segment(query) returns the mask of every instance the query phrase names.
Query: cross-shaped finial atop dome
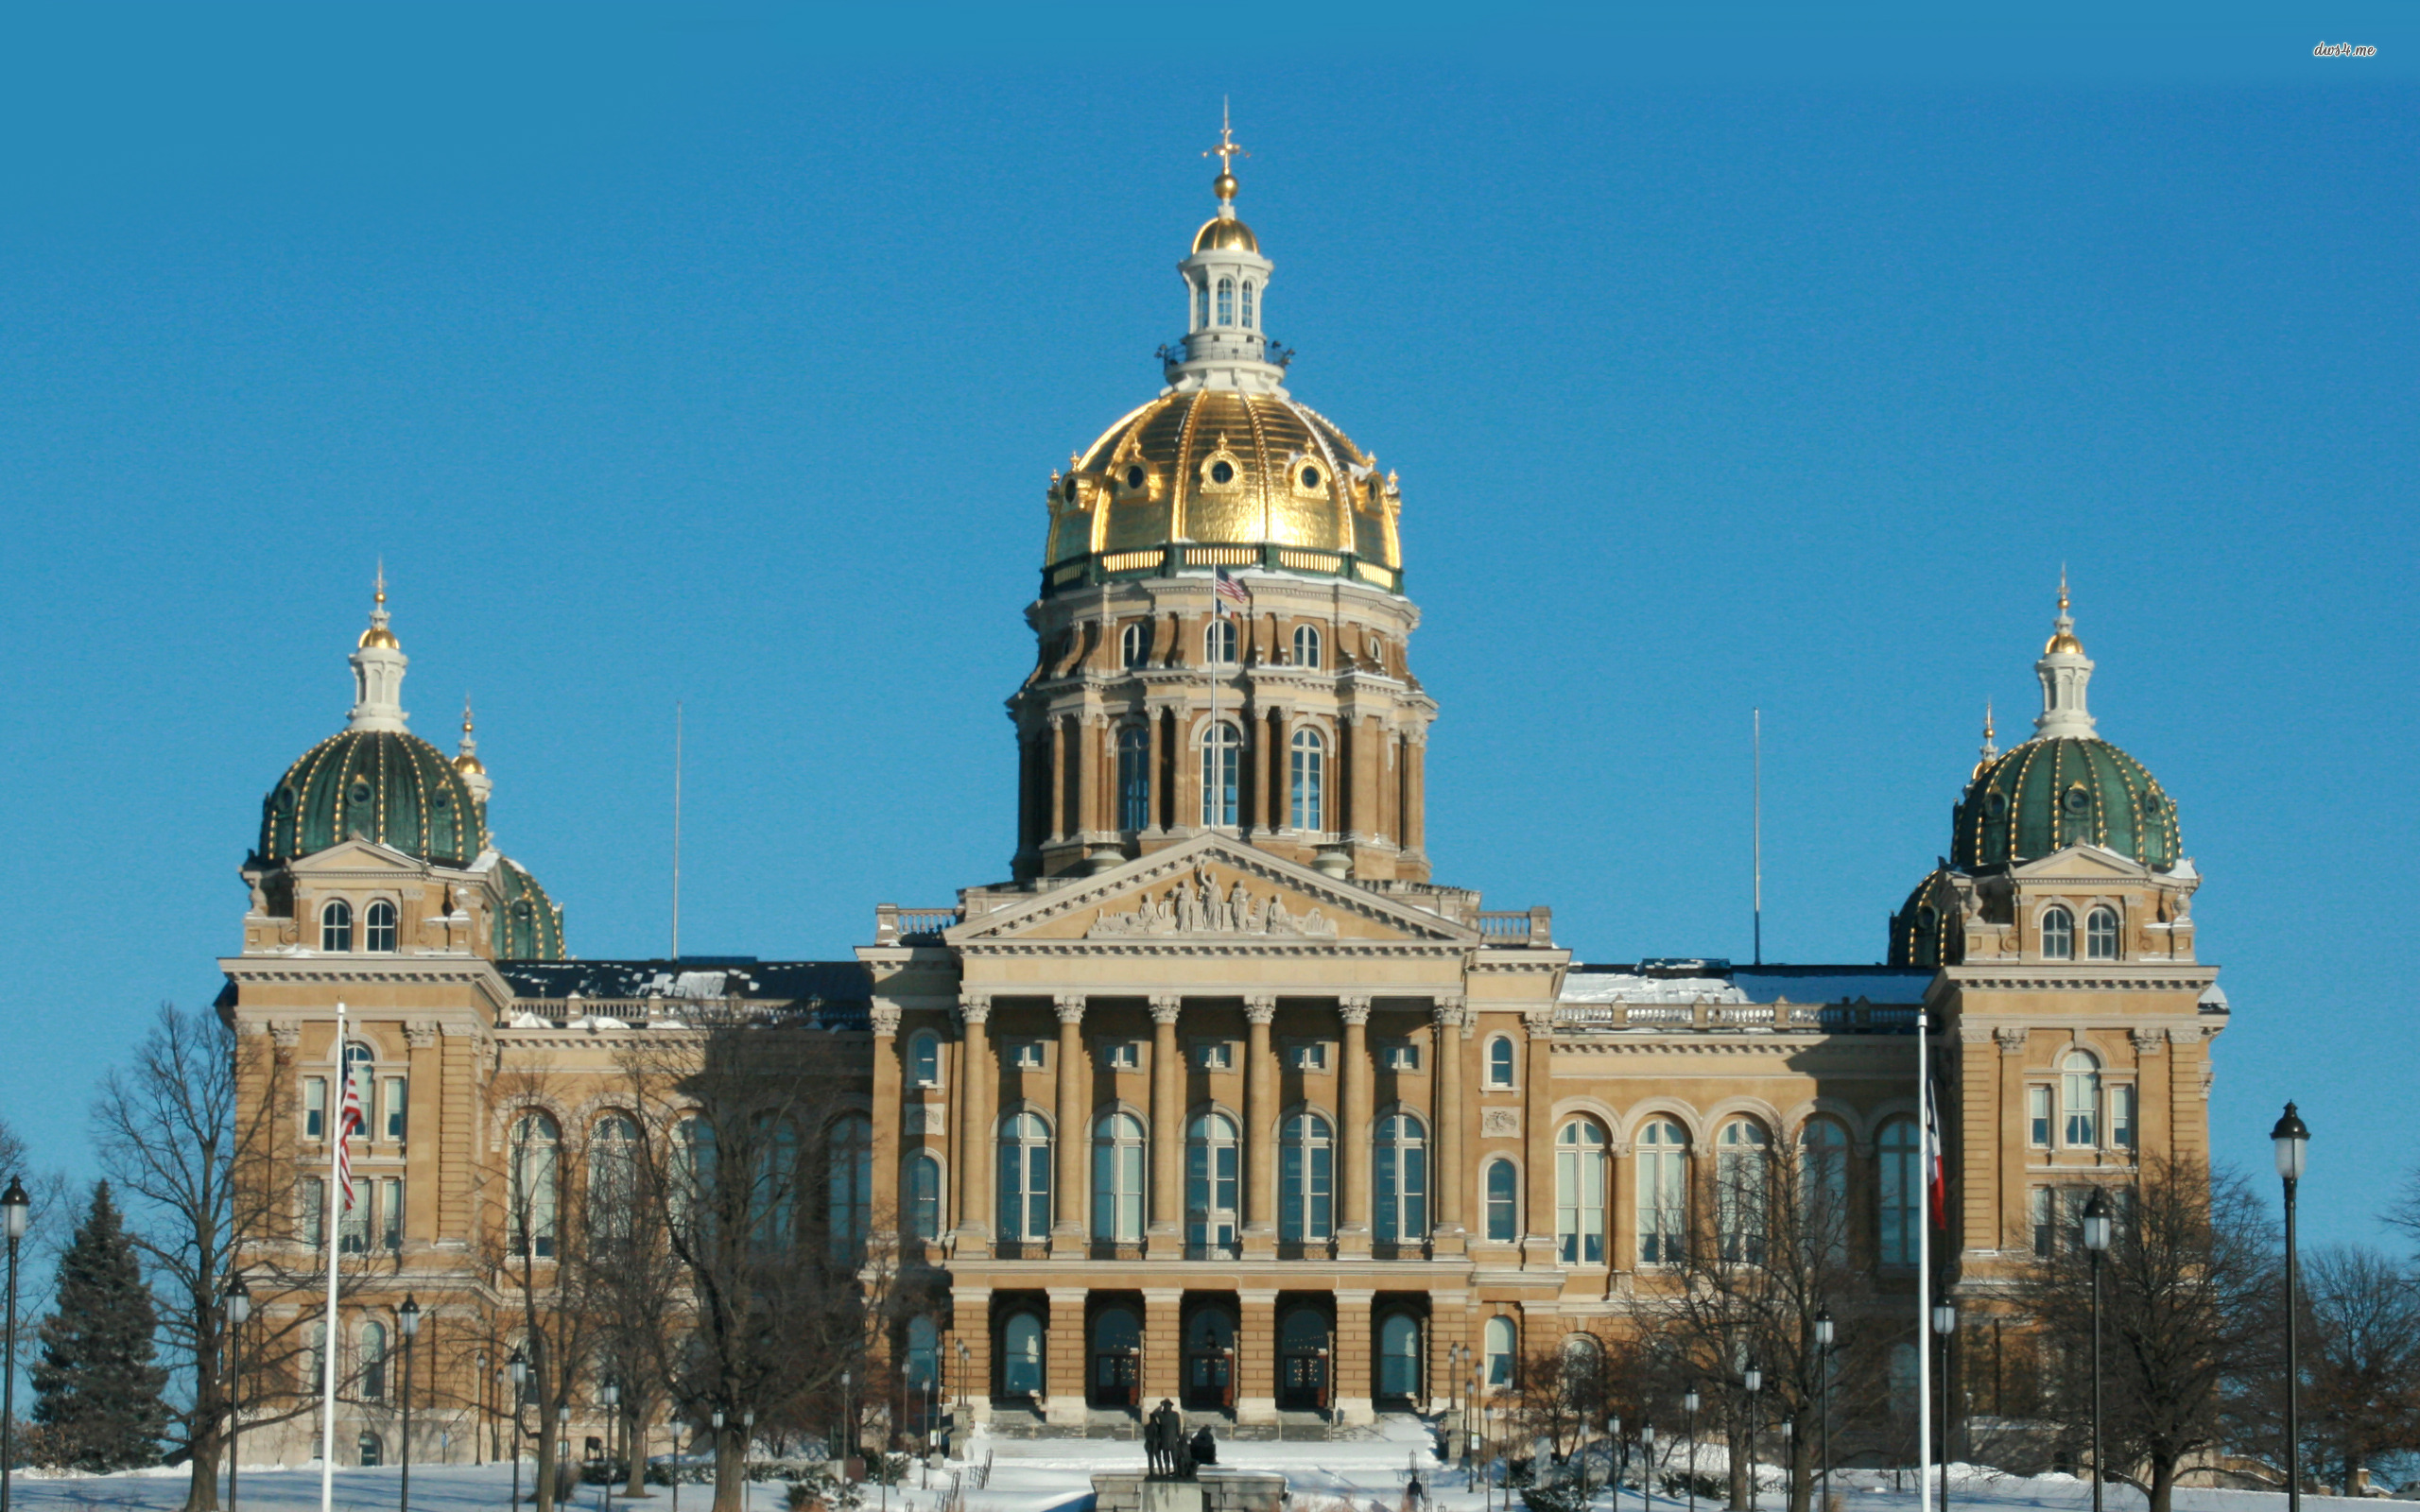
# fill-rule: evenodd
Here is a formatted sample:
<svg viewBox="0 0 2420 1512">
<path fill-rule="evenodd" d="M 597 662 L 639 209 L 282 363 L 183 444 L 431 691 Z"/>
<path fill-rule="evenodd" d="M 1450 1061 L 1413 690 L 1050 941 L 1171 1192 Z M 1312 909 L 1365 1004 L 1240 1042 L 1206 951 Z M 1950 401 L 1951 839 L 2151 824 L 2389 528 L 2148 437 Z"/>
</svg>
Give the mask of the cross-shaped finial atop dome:
<svg viewBox="0 0 2420 1512">
<path fill-rule="evenodd" d="M 1202 157 L 1216 157 L 1220 161 L 1221 198 L 1232 198 L 1235 186 L 1232 176 L 1232 160 L 1238 157 L 1248 157 L 1250 153 L 1233 141 L 1230 109 L 1226 100 L 1222 98 L 1222 122 L 1220 142 L 1216 147 L 1202 153 Z"/>
</svg>

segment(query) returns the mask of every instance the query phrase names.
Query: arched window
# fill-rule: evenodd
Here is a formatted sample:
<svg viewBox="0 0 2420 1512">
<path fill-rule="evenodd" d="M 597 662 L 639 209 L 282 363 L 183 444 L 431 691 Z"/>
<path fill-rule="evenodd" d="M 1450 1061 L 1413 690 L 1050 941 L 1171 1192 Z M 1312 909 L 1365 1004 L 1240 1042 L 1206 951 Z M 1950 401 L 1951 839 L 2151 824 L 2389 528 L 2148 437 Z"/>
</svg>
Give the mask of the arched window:
<svg viewBox="0 0 2420 1512">
<path fill-rule="evenodd" d="M 1813 1118 L 1802 1127 L 1799 1143 L 1802 1227 L 1808 1255 L 1836 1265 L 1846 1263 L 1848 1215 L 1848 1140 L 1844 1128 L 1829 1118 Z"/>
<path fill-rule="evenodd" d="M 1118 730 L 1116 752 L 1116 777 L 1121 830 L 1135 833 L 1150 827 L 1150 731 L 1142 725 L 1126 725 Z"/>
<path fill-rule="evenodd" d="M 1641 1264 L 1673 1264 L 1682 1261 L 1686 1211 L 1687 1135 L 1682 1125 L 1668 1118 L 1651 1119 L 1639 1131 L 1635 1154 L 1638 1224 L 1638 1255 Z"/>
<path fill-rule="evenodd" d="M 2074 954 L 2074 928 L 2072 914 L 2063 906 L 2053 905 L 2044 911 L 2041 920 L 2042 955 L 2045 959 L 2061 960 L 2072 959 Z"/>
<path fill-rule="evenodd" d="M 1379 1361 L 1377 1393 L 1390 1399 L 1417 1400 L 1421 1393 L 1422 1332 L 1417 1318 L 1396 1312 L 1384 1317 L 1379 1330 Z"/>
<path fill-rule="evenodd" d="M 940 1037 L 931 1031 L 921 1031 L 911 1038 L 909 1049 L 909 1076 L 911 1084 L 920 1088 L 939 1088 L 942 1084 L 942 1048 Z"/>
<path fill-rule="evenodd" d="M 1605 1186 L 1607 1138 L 1603 1129 L 1590 1120 L 1576 1120 L 1564 1125 L 1558 1134 L 1555 1152 L 1558 1254 L 1563 1263 L 1598 1264 L 1605 1262 Z"/>
<path fill-rule="evenodd" d="M 1195 285 L 1195 330 L 1206 328 L 1209 324 L 1210 300 L 1207 281 Z"/>
<path fill-rule="evenodd" d="M 765 1251 L 785 1248 L 793 1242 L 800 1183 L 798 1128 L 787 1119 L 760 1114 L 751 1129 L 746 1220 L 752 1243 Z M 829 1215 L 835 1251 L 838 1251 L 841 1216 L 836 1206 Z M 838 1168 L 838 1151 L 827 1141 L 827 1154 L 835 1173 Z"/>
<path fill-rule="evenodd" d="M 938 1383 L 941 1342 L 939 1329 L 930 1317 L 920 1314 L 910 1319 L 905 1333 L 904 1383 L 912 1392 L 925 1389 Z"/>
<path fill-rule="evenodd" d="M 1253 328 L 1255 321 L 1255 286 L 1253 281 L 1245 280 L 1241 286 L 1241 326 L 1248 330 Z"/>
<path fill-rule="evenodd" d="M 1120 632 L 1120 661 L 1123 667 L 1129 670 L 1140 670 L 1148 665 L 1150 640 L 1148 627 L 1143 621 L 1133 621 L 1124 626 Z"/>
<path fill-rule="evenodd" d="M 358 1436 L 356 1442 L 357 1464 L 363 1468 L 377 1468 L 383 1465 L 383 1445 L 380 1436 L 373 1431 L 364 1430 Z"/>
<path fill-rule="evenodd" d="M 2087 916 L 2087 955 L 2091 960 L 2113 961 L 2119 957 L 2119 921 L 2116 911 L 2106 907 L 2095 907 Z"/>
<path fill-rule="evenodd" d="M 2062 1061 L 2062 1107 L 2064 1129 L 2063 1144 L 2074 1148 L 2096 1148 L 2099 1144 L 2098 1113 L 2100 1091 L 2100 1066 L 2096 1057 L 2086 1051 L 2077 1050 L 2069 1052 Z"/>
<path fill-rule="evenodd" d="M 365 912 L 364 951 L 372 953 L 394 953 L 398 948 L 398 924 L 396 908 L 392 902 L 383 899 L 372 902 Z"/>
<path fill-rule="evenodd" d="M 1239 776 L 1242 739 L 1240 731 L 1231 723 L 1222 720 L 1206 731 L 1201 746 L 1201 823 L 1205 826 L 1234 826 L 1238 823 Z"/>
<path fill-rule="evenodd" d="M 560 1130 L 555 1119 L 542 1110 L 528 1109 L 514 1122 L 511 1142 L 509 1192 L 511 1210 L 509 1218 L 513 1254 L 550 1259 L 556 1252 L 560 1164 Z"/>
<path fill-rule="evenodd" d="M 1221 615 L 1215 616 L 1204 631 L 1205 659 L 1211 665 L 1229 666 L 1236 664 L 1238 654 L 1238 630 L 1234 621 Z"/>
<path fill-rule="evenodd" d="M 610 1113 L 598 1118 L 592 1131 L 589 1168 L 589 1230 L 596 1240 L 610 1245 L 625 1244 L 632 1235 L 637 1187 L 640 1131 L 636 1123 L 625 1114 Z"/>
<path fill-rule="evenodd" d="M 349 902 L 338 898 L 324 904 L 320 912 L 320 950 L 329 953 L 350 953 L 353 949 L 353 911 Z"/>
<path fill-rule="evenodd" d="M 942 1223 L 942 1176 L 941 1162 L 931 1152 L 920 1152 L 911 1158 L 908 1168 L 909 1233 L 912 1238 L 927 1241 L 939 1240 Z"/>
<path fill-rule="evenodd" d="M 1427 1233 L 1426 1202 L 1426 1155 L 1424 1127 L 1416 1117 L 1397 1112 L 1379 1121 L 1374 1151 L 1374 1238 L 1380 1242 L 1415 1243 Z"/>
<path fill-rule="evenodd" d="M 1322 1115 L 1308 1111 L 1295 1113 L 1285 1120 L 1280 1138 L 1280 1239 L 1288 1242 L 1323 1241 L 1332 1234 L 1333 1140 L 1331 1125 Z"/>
<path fill-rule="evenodd" d="M 1113 1111 L 1098 1119 L 1094 1134 L 1093 1233 L 1096 1240 L 1139 1244 L 1144 1234 L 1146 1147 L 1142 1122 L 1130 1112 Z"/>
<path fill-rule="evenodd" d="M 1002 1125 L 998 1153 L 998 1216 L 1001 1238 L 1012 1241 L 1039 1241 L 1046 1238 L 1050 1228 L 1050 1186 L 1051 1143 L 1049 1129 L 1039 1114 L 1027 1110 L 1012 1115 Z"/>
<path fill-rule="evenodd" d="M 1322 647 L 1321 633 L 1315 626 L 1304 625 L 1296 627 L 1292 637 L 1292 662 L 1295 666 L 1316 670 L 1322 666 Z"/>
<path fill-rule="evenodd" d="M 1483 1331 L 1483 1350 L 1487 1386 L 1498 1389 L 1508 1389 L 1513 1384 L 1513 1369 L 1516 1348 L 1516 1332 L 1512 1318 L 1499 1315 L 1488 1318 Z"/>
<path fill-rule="evenodd" d="M 1921 1190 L 1917 1128 L 1913 1118 L 1900 1117 L 1886 1123 L 1877 1141 L 1879 1169 L 1878 1215 L 1878 1246 L 1880 1262 L 1887 1265 L 1911 1265 L 1916 1263 L 1919 1234 Z"/>
<path fill-rule="evenodd" d="M 1030 1313 L 1022 1312 L 1012 1314 L 1004 1325 L 1001 1384 L 1004 1396 L 1040 1395 L 1044 1382 L 1044 1332 L 1040 1318 Z"/>
<path fill-rule="evenodd" d="M 359 1335 L 358 1394 L 363 1400 L 383 1401 L 387 1396 L 388 1332 L 384 1323 L 369 1320 L 362 1325 Z"/>
<path fill-rule="evenodd" d="M 1499 1035 L 1490 1040 L 1487 1047 L 1486 1069 L 1486 1084 L 1489 1090 L 1509 1090 L 1514 1087 L 1515 1047 L 1510 1037 Z"/>
<path fill-rule="evenodd" d="M 1291 824 L 1295 829 L 1311 833 L 1324 830 L 1324 747 L 1320 732 L 1305 728 L 1294 733 L 1290 745 Z"/>
<path fill-rule="evenodd" d="M 702 1239 L 712 1220 L 711 1190 L 717 1153 L 713 1126 L 701 1116 L 682 1117 L 672 1130 L 668 1204 L 670 1220 L 696 1243 Z"/>
<path fill-rule="evenodd" d="M 853 1258 L 872 1228 L 873 1126 L 869 1117 L 852 1113 L 833 1122 L 827 1129 L 827 1211 L 830 1240 L 834 1260 L 843 1262 Z"/>
<path fill-rule="evenodd" d="M 1217 281 L 1217 323 L 1221 326 L 1235 325 L 1235 303 L 1236 288 L 1234 279 L 1222 277 Z"/>
<path fill-rule="evenodd" d="M 1763 1264 L 1769 1211 L 1770 1133 L 1760 1125 L 1749 1119 L 1735 1119 L 1723 1125 L 1718 1137 L 1717 1168 L 1717 1207 L 1718 1241 L 1720 1258 L 1727 1263 Z"/>
<path fill-rule="evenodd" d="M 1486 1216 L 1485 1238 L 1496 1242 L 1509 1242 L 1517 1238 L 1518 1171 L 1512 1160 L 1500 1158 L 1488 1162 L 1485 1179 Z"/>
<path fill-rule="evenodd" d="M 1186 1245 L 1206 1258 L 1234 1253 L 1237 1242 L 1239 1146 L 1235 1124 L 1224 1114 L 1213 1111 L 1197 1115 L 1190 1123 L 1187 1139 Z"/>
</svg>

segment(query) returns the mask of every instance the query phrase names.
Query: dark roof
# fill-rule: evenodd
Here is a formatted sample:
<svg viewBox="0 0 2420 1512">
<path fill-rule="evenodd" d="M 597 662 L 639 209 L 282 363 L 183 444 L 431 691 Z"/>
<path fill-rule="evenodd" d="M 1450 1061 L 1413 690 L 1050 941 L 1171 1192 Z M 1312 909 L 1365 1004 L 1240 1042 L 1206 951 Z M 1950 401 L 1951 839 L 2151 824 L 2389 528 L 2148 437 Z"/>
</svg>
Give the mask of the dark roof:
<svg viewBox="0 0 2420 1512">
<path fill-rule="evenodd" d="M 577 994 L 585 998 L 731 998 L 780 1002 L 820 1001 L 826 1004 L 865 1005 L 871 1002 L 871 979 L 863 965 L 855 961 L 769 962 L 726 956 L 626 961 L 497 962 L 497 969 L 520 998 L 559 999 Z"/>
</svg>

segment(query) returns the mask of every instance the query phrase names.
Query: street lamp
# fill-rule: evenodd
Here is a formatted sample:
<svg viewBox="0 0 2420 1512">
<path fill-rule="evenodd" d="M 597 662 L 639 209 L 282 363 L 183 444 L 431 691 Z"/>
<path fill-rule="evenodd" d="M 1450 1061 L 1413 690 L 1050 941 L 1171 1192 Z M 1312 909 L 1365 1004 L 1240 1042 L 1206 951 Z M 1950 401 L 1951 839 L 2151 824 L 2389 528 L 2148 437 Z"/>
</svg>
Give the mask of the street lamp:
<svg viewBox="0 0 2420 1512">
<path fill-rule="evenodd" d="M 2285 1181 L 2285 1503 L 2288 1512 L 2302 1512 L 2302 1355 L 2298 1345 L 2303 1324 L 2294 1302 L 2294 1189 L 2302 1185 L 2302 1167 L 2311 1152 L 2311 1130 L 2307 1130 L 2292 1103 L 2286 1103 L 2285 1115 L 2270 1132 L 2270 1143 L 2277 1151 L 2277 1178 Z M 17 1241 L 9 1238 L 9 1285 L 17 1273 Z"/>
<path fill-rule="evenodd" d="M 1835 1338 L 1835 1322 L 1827 1309 L 1820 1310 L 1814 1320 L 1814 1338 L 1818 1353 L 1819 1387 L 1821 1403 L 1820 1453 L 1820 1504 L 1818 1512 L 1829 1512 L 1829 1388 L 1832 1372 L 1831 1354 Z"/>
<path fill-rule="evenodd" d="M 1687 1484 L 1688 1512 L 1695 1512 L 1696 1453 L 1695 1418 L 1701 1405 L 1701 1398 L 1697 1388 L 1693 1383 L 1685 1394 L 1683 1402 L 1687 1418 L 1686 1429 L 1688 1443 Z"/>
<path fill-rule="evenodd" d="M 607 1435 L 604 1491 L 600 1500 L 603 1506 L 609 1509 L 614 1482 L 614 1442 L 619 1424 L 619 1410 L 620 1391 L 617 1382 L 609 1376 L 601 1384 L 600 1396 L 607 1412 Z"/>
<path fill-rule="evenodd" d="M 1642 1422 L 1639 1434 L 1642 1460 L 1642 1509 L 1651 1509 L 1651 1490 L 1654 1469 L 1653 1455 L 1655 1432 L 1651 1422 Z"/>
<path fill-rule="evenodd" d="M 528 1373 L 528 1362 L 523 1350 L 517 1346 L 509 1357 L 507 1368 L 512 1388 L 512 1418 L 514 1432 L 513 1439 L 512 1504 L 517 1506 L 520 1501 L 519 1489 L 521 1458 L 522 1413 L 526 1384 Z"/>
<path fill-rule="evenodd" d="M 1942 1399 L 1940 1418 L 1941 1432 L 1940 1450 L 1941 1463 L 1940 1508 L 1947 1512 L 1949 1503 L 1948 1469 L 1951 1456 L 1950 1440 L 1951 1406 L 1949 1375 L 1950 1347 L 1957 1325 L 1955 1303 L 1945 1296 L 1935 1301 L 1931 1309 L 1930 1321 L 1936 1340 L 1939 1363 L 1937 1374 Z"/>
<path fill-rule="evenodd" d="M 397 1322 L 403 1344 L 401 1456 L 399 1496 L 399 1512 L 409 1512 L 409 1467 L 411 1460 L 411 1409 L 414 1342 L 420 1323 L 421 1310 L 412 1296 L 408 1293 L 397 1311 Z"/>
<path fill-rule="evenodd" d="M 1751 1360 L 1743 1369 L 1742 1382 L 1747 1401 L 1748 1424 L 1748 1449 L 1747 1463 L 1748 1497 L 1750 1512 L 1755 1512 L 1758 1495 L 1757 1468 L 1758 1395 L 1763 1382 L 1762 1370 Z"/>
<path fill-rule="evenodd" d="M 2093 1512 L 2102 1512 L 2103 1487 L 2101 1454 L 2102 1389 L 2100 1357 L 2101 1323 L 2100 1317 L 2101 1270 L 2103 1256 L 2111 1243 L 2111 1217 L 2103 1194 L 2096 1188 L 2091 1194 L 2082 1213 L 2083 1242 L 2090 1256 L 2092 1284 L 2091 1408 L 2092 1499 Z"/>
<path fill-rule="evenodd" d="M 967 1391 L 970 1352 L 963 1339 L 955 1340 L 957 1357 L 959 1366 L 958 1388 L 958 1407 L 962 1413 L 967 1407 Z"/>
<path fill-rule="evenodd" d="M 1784 1454 L 1786 1472 L 1786 1506 L 1794 1505 L 1797 1475 L 1794 1444 L 1794 1418 L 1786 1416 L 1778 1421 L 1784 1443 Z"/>
<path fill-rule="evenodd" d="M 27 1227 L 30 1202 L 20 1179 L 12 1177 L 5 1193 L 0 1193 L 0 1224 L 4 1224 L 7 1246 L 5 1380 L 0 1382 L 0 1512 L 9 1512 L 13 1467 L 13 1393 L 17 1285 L 20 1244 Z"/>
<path fill-rule="evenodd" d="M 238 1273 L 230 1280 L 226 1294 L 226 1307 L 230 1329 L 229 1385 L 229 1483 L 228 1512 L 236 1512 L 239 1468 L 239 1441 L 241 1419 L 240 1371 L 243 1329 L 251 1314 L 251 1296 L 242 1276 Z"/>
</svg>

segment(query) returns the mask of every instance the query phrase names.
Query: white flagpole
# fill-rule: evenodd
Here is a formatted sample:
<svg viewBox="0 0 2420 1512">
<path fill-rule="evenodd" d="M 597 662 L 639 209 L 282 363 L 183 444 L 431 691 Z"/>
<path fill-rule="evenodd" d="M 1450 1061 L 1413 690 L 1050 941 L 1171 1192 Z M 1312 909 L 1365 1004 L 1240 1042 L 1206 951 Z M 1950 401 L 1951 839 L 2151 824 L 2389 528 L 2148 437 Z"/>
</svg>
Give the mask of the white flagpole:
<svg viewBox="0 0 2420 1512">
<path fill-rule="evenodd" d="M 322 1221 L 327 1229 L 327 1288 L 322 1336 L 323 1370 L 321 1512 L 333 1512 L 333 1459 L 337 1357 L 338 1242 L 345 1194 L 339 1188 L 345 1135 L 345 1094 L 351 1073 L 346 1054 L 345 1005 L 340 1000 L 337 1005 L 335 1050 L 339 1074 L 333 1086 L 327 1111 L 330 1117 L 330 1174 L 328 1189 L 321 1205 Z"/>
<path fill-rule="evenodd" d="M 1933 1153 L 1926 1009 L 1919 1006 L 1917 1023 L 1919 1114 L 1919 1160 L 1915 1211 L 1918 1230 L 1916 1352 L 1918 1395 L 1917 1446 L 1918 1450 L 1920 1506 L 1929 1507 L 1931 1480 L 1929 1335 L 1930 1320 L 1930 1193 Z"/>
</svg>

